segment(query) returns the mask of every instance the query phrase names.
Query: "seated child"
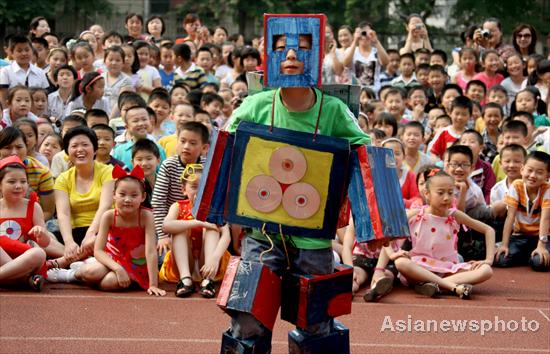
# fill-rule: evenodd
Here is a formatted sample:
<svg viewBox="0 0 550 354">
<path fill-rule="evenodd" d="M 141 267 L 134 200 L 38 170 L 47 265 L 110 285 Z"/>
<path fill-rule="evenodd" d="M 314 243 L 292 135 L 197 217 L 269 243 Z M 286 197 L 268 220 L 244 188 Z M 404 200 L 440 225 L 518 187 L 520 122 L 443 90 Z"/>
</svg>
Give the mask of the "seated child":
<svg viewBox="0 0 550 354">
<path fill-rule="evenodd" d="M 172 234 L 172 255 L 168 254 L 165 258 L 165 262 L 174 262 L 177 268 L 177 277 L 178 281 L 175 293 L 177 297 L 186 297 L 193 293 L 195 289 L 193 284 L 192 271 L 198 264 L 201 280 L 199 293 L 206 298 L 214 298 L 215 294 L 214 282 L 222 280 L 229 257 L 227 249 L 231 240 L 228 224 L 222 227 L 194 219 L 191 212 L 202 173 L 202 164 L 188 164 L 181 177 L 182 192 L 186 199 L 178 201 L 171 205 L 162 227 L 163 231 L 168 234 Z"/>
<path fill-rule="evenodd" d="M 466 129 L 466 125 L 472 114 L 472 104 L 471 100 L 464 96 L 457 96 L 452 102 L 450 110 L 452 125 L 439 131 L 428 146 L 428 151 L 432 154 L 442 159 L 446 149 L 453 143 L 458 140 L 460 136 Z"/>
<path fill-rule="evenodd" d="M 370 280 L 370 284 L 369 288 L 363 299 L 367 302 L 377 301 L 391 291 L 394 278 L 394 274 L 390 270 L 386 269 L 389 260 L 382 247 L 371 249 L 367 243 L 357 243 L 355 236 L 355 227 L 352 219 L 350 219 L 350 223 L 346 229 L 344 236 L 342 251 L 342 257 L 343 263 L 354 267 L 354 271 L 352 291 L 354 294 L 366 283 Z"/>
<path fill-rule="evenodd" d="M 212 123 L 214 123 L 217 127 L 221 128 L 221 123 L 223 123 L 223 119 L 221 119 L 222 113 L 222 109 L 224 105 L 224 102 L 222 97 L 215 93 L 205 93 L 201 98 L 200 105 L 202 110 L 206 111 L 209 115 Z"/>
<path fill-rule="evenodd" d="M 529 264 L 534 271 L 550 271 L 550 245 L 547 240 L 550 232 L 550 185 L 548 178 L 550 171 L 550 155 L 540 151 L 536 151 L 529 154 L 524 165 L 521 170 L 521 178 L 513 182 L 505 199 L 508 209 L 508 213 L 504 227 L 502 243 L 498 249 L 495 258 L 495 267 L 509 267 Z"/>
<path fill-rule="evenodd" d="M 169 93 L 164 88 L 156 88 L 149 94 L 148 105 L 155 112 L 156 120 L 152 134 L 156 141 L 165 136 L 173 134 L 176 129 L 175 123 L 170 119 L 171 105 L 171 101 Z"/>
<path fill-rule="evenodd" d="M 441 288 L 450 291 L 462 299 L 471 299 L 473 284 L 477 284 L 488 280 L 492 275 L 491 265 L 493 261 L 494 247 L 494 230 L 486 224 L 471 218 L 464 213 L 451 207 L 454 196 L 455 183 L 452 177 L 443 171 L 439 171 L 427 179 L 424 194 L 428 204 L 420 209 L 411 209 L 407 214 L 411 231 L 412 250 L 408 251 L 401 250 L 396 252 L 390 247 L 383 248 L 390 259 L 394 261 L 404 284 L 414 285 L 417 292 L 431 297 L 437 295 Z M 486 260 L 464 263 L 459 262 L 456 246 L 458 230 L 462 224 L 485 234 Z"/>
<path fill-rule="evenodd" d="M 489 203 L 490 199 L 490 192 L 496 181 L 496 178 L 490 164 L 479 157 L 483 148 L 483 139 L 480 133 L 473 129 L 468 129 L 463 133 L 458 142 L 461 145 L 469 146 L 472 151 L 474 159 L 473 162 L 472 171 L 469 176 L 482 190 L 486 203 Z"/>
<path fill-rule="evenodd" d="M 44 217 L 42 209 L 35 196 L 28 199 L 24 197 L 28 188 L 27 177 L 24 164 L 17 156 L 11 156 L 0 160 L 0 209 L 2 213 L 0 217 L 0 253 L 0 285 L 24 283 L 36 291 L 40 291 L 44 282 L 46 253 L 45 249 L 50 243 L 51 239 L 49 234 L 45 228 Z M 27 244 L 33 241 L 37 243 L 38 247 Z M 19 235 L 15 234 L 15 229 L 19 229 Z M 12 227 L 5 226 L 9 223 Z M 60 244 L 62 253 L 63 248 Z"/>
<path fill-rule="evenodd" d="M 115 134 L 112 128 L 106 124 L 98 123 L 100 124 L 95 124 L 91 129 L 96 133 L 98 141 L 98 148 L 96 152 L 95 160 L 102 163 L 113 166 L 118 165 L 123 169 L 127 169 L 123 162 L 111 156 L 111 152 L 115 144 L 114 142 Z"/>
<path fill-rule="evenodd" d="M 147 109 L 139 106 L 135 106 L 128 109 L 124 118 L 127 132 L 130 137 L 128 141 L 116 145 L 114 149 L 113 157 L 123 162 L 129 169 L 133 168 L 131 153 L 133 144 L 134 145 L 137 140 L 148 138 L 148 130 L 151 126 L 150 118 Z M 162 162 L 166 157 L 164 150 L 158 145 L 161 157 Z"/>
<path fill-rule="evenodd" d="M 110 126 L 115 132 L 116 137 L 115 140 L 116 143 L 121 143 L 125 142 L 128 138 L 125 133 L 125 124 L 123 118 L 126 114 L 127 110 L 132 107 L 137 106 L 146 107 L 146 103 L 144 99 L 138 94 L 134 92 L 128 91 L 123 91 L 120 95 L 117 101 L 117 105 L 118 115 L 113 115 L 117 118 L 112 118 L 109 123 Z"/>
<path fill-rule="evenodd" d="M 405 103 L 406 95 L 405 90 L 397 87 L 393 87 L 387 90 L 383 97 L 383 101 L 386 111 L 393 116 L 397 123 L 406 123 L 406 121 L 402 121 L 404 112 L 406 108 Z"/>
<path fill-rule="evenodd" d="M 195 111 L 194 107 L 190 104 L 186 103 L 180 103 L 172 105 L 171 119 L 175 122 L 176 128 L 185 122 L 194 120 L 194 115 Z M 177 139 L 177 135 L 175 132 L 174 134 L 162 137 L 158 142 L 165 150 L 167 157 L 175 156 L 176 152 Z"/>
<path fill-rule="evenodd" d="M 415 182 L 415 174 L 411 171 L 409 169 L 406 164 L 403 164 L 403 158 L 405 150 L 403 143 L 398 139 L 394 138 L 390 138 L 382 142 L 382 147 L 393 149 L 396 165 L 397 173 L 399 180 L 403 197 L 405 208 L 409 208 L 414 201 L 419 197 L 417 186 Z"/>
<path fill-rule="evenodd" d="M 521 173 L 527 153 L 525 149 L 521 145 L 515 144 L 511 144 L 502 148 L 500 153 L 501 159 L 501 169 L 506 173 L 506 178 L 495 184 L 491 190 L 490 197 L 490 204 L 492 205 L 495 203 L 503 201 L 509 192 L 509 188 L 515 180 L 521 179 Z"/>
<path fill-rule="evenodd" d="M 157 145 L 152 141 L 148 139 L 140 139 L 132 146 L 132 162 L 134 166 L 140 165 L 143 170 L 145 177 L 144 183 L 147 196 L 143 204 L 144 207 L 152 209 L 151 201 L 152 197 L 153 189 L 155 185 L 157 171 L 161 162 L 160 151 Z"/>
<path fill-rule="evenodd" d="M 504 146 L 511 144 L 517 144 L 527 148 L 528 138 L 528 132 L 527 127 L 525 123 L 521 121 L 510 120 L 503 124 L 501 136 L 503 145 Z M 506 178 L 506 174 L 504 172 L 501 167 L 500 157 L 498 154 L 494 159 L 492 165 L 493 170 L 496 176 L 497 183 L 498 182 Z"/>
<path fill-rule="evenodd" d="M 90 285 L 94 285 L 105 291 L 117 291 L 126 289 L 134 282 L 150 295 L 163 296 L 167 293 L 158 287 L 158 263 L 155 245 L 154 219 L 151 211 L 140 206 L 146 197 L 143 182 L 143 170 L 138 166 L 129 175 L 119 167 L 113 168 L 113 177 L 116 178 L 113 197 L 115 208 L 104 213 L 101 218 L 98 234 L 94 246 L 94 256 L 97 261 L 87 263 L 81 262 L 71 265 L 72 269 L 52 269 L 47 272 L 58 277 L 57 273 L 66 273 L 65 278 L 84 282 Z"/>
<path fill-rule="evenodd" d="M 392 114 L 385 112 L 381 112 L 376 118 L 373 125 L 374 129 L 378 129 L 384 131 L 387 137 L 395 137 L 398 132 L 398 125 L 397 121 Z"/>
</svg>

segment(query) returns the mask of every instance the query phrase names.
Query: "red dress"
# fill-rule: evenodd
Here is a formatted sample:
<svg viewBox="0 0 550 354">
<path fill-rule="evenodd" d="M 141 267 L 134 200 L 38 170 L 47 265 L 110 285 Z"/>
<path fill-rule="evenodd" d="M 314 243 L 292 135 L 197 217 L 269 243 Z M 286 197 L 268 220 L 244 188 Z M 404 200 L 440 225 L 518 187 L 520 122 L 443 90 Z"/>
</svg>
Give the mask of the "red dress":
<svg viewBox="0 0 550 354">
<path fill-rule="evenodd" d="M 117 211 L 115 208 L 114 213 L 114 218 L 112 226 L 110 227 L 105 251 L 113 260 L 123 267 L 128 274 L 130 279 L 138 283 L 140 287 L 146 290 L 149 288 L 149 283 L 147 265 L 145 254 L 145 228 L 141 224 L 141 209 L 138 218 L 138 226 L 128 227 L 121 227 L 116 225 Z"/>
<path fill-rule="evenodd" d="M 35 194 L 31 194 L 30 198 L 28 201 L 26 213 L 25 217 L 10 217 L 6 218 L 0 217 L 0 247 L 12 258 L 16 258 L 33 247 L 26 242 L 31 241 L 37 242 L 33 236 L 29 235 L 29 231 L 34 227 L 33 221 L 34 207 L 36 200 Z M 46 277 L 47 267 L 46 269 L 45 263 L 38 273 Z"/>
</svg>

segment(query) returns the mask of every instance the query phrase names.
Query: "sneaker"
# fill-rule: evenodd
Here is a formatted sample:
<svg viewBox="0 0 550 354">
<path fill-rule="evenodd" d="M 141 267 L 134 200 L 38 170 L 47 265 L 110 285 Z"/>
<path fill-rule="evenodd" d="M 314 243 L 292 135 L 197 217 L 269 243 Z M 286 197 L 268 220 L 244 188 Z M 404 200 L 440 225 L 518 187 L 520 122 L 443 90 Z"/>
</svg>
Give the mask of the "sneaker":
<svg viewBox="0 0 550 354">
<path fill-rule="evenodd" d="M 96 258 L 94 257 L 90 257 L 86 259 L 82 262 L 85 264 L 89 264 L 93 263 L 98 262 Z"/>
<path fill-rule="evenodd" d="M 62 282 L 66 283 L 75 282 L 76 280 L 75 273 L 77 272 L 73 269 L 66 269 L 52 268 L 47 271 L 47 279 L 49 282 L 56 283 L 62 283 Z"/>
<path fill-rule="evenodd" d="M 82 267 L 85 263 L 86 262 L 81 261 L 78 261 L 71 263 L 69 267 L 70 269 L 75 271 L 75 272 Z"/>
<path fill-rule="evenodd" d="M 378 280 L 373 288 L 367 290 L 363 298 L 365 302 L 373 302 L 378 300 L 382 297 L 386 295 L 392 290 L 393 286 L 393 280 L 388 277 L 385 277 Z"/>
<path fill-rule="evenodd" d="M 438 285 L 432 282 L 426 282 L 424 283 L 419 283 L 414 286 L 414 289 L 416 293 L 430 297 L 433 297 L 439 293 L 439 289 Z"/>
</svg>

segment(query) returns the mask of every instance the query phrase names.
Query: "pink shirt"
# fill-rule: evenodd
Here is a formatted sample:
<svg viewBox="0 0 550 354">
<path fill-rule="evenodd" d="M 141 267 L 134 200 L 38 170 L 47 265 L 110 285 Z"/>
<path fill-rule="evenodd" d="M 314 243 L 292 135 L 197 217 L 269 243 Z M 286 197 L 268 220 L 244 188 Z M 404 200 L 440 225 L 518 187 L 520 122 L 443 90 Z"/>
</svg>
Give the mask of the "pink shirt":
<svg viewBox="0 0 550 354">
<path fill-rule="evenodd" d="M 476 74 L 473 78 L 473 80 L 479 80 L 483 82 L 486 86 L 487 93 L 494 85 L 499 85 L 504 79 L 503 75 L 499 74 L 497 74 L 491 77 L 486 74 L 485 72 L 483 72 Z"/>
</svg>

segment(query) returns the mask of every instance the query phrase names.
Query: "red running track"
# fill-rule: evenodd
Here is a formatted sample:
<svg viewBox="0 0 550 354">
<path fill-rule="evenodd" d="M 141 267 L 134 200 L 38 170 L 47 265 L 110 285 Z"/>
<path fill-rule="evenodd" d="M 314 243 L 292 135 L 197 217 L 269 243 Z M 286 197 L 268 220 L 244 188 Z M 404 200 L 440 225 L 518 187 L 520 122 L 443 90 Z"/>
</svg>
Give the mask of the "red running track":
<svg viewBox="0 0 550 354">
<path fill-rule="evenodd" d="M 39 294 L 24 291 L 0 290 L 0 353 L 219 353 L 221 333 L 228 327 L 229 318 L 215 304 L 214 300 L 205 300 L 196 295 L 187 299 L 174 298 L 172 285 L 160 285 L 171 292 L 164 298 L 151 297 L 140 291 L 121 293 L 105 293 L 76 285 L 47 284 L 43 292 Z M 364 303 L 360 293 L 355 297 L 352 314 L 339 318 L 349 329 L 352 353 L 550 353 L 550 273 L 535 273 L 527 268 L 495 269 L 494 278 L 474 288 L 474 300 L 464 301 L 450 295 L 432 299 L 425 298 L 406 288 L 398 288 L 378 303 Z M 293 326 L 278 320 L 273 334 L 273 353 L 287 353 L 287 333 Z M 421 321 L 426 326 L 442 320 L 455 320 L 454 325 L 438 322 L 437 328 L 414 328 L 415 321 Z M 480 327 L 476 332 L 473 320 L 486 327 L 490 325 L 494 328 L 482 334 Z M 495 315 L 500 320 L 495 331 Z M 406 328 L 409 317 L 413 327 Z M 459 328 L 463 322 L 467 328 Z M 401 328 L 397 321 L 403 321 Z"/>
</svg>

